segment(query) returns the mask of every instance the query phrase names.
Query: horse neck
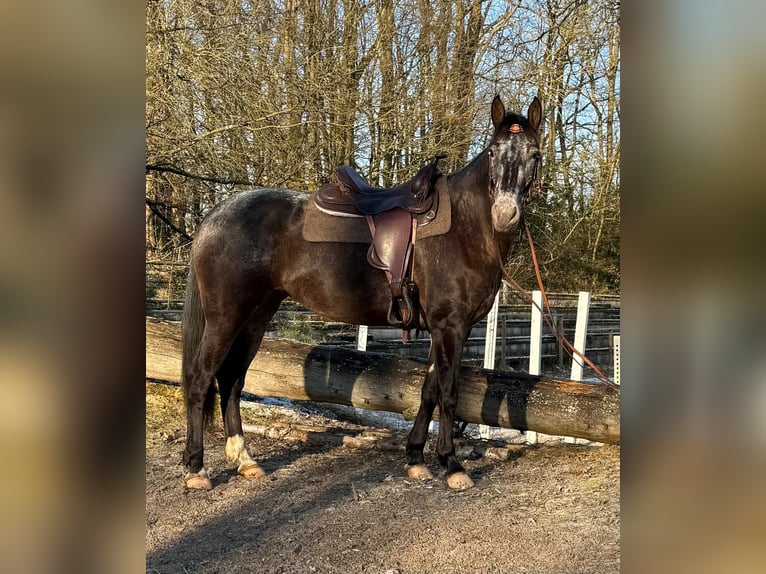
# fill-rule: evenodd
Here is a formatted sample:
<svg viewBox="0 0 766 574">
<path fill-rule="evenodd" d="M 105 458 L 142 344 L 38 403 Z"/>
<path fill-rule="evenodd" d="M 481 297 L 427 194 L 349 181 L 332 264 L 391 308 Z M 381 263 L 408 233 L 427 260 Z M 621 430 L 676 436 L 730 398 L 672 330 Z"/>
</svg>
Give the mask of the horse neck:
<svg viewBox="0 0 766 574">
<path fill-rule="evenodd" d="M 491 204 L 489 196 L 489 175 L 487 155 L 485 150 L 461 170 L 451 173 L 447 177 L 452 202 L 458 206 L 457 212 L 460 220 L 468 227 L 472 228 L 478 232 L 484 234 L 492 232 L 491 219 Z"/>
</svg>

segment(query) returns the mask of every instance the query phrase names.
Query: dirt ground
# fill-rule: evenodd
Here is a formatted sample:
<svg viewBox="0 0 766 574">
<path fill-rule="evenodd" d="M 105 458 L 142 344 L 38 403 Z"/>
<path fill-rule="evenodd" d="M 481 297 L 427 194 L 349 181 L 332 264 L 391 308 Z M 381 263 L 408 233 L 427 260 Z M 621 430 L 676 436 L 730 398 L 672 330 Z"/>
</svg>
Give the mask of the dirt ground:
<svg viewBox="0 0 766 574">
<path fill-rule="evenodd" d="M 224 459 L 222 426 L 218 423 L 206 436 L 206 464 L 215 488 L 210 492 L 186 490 L 180 459 L 185 433 L 185 420 L 179 389 L 147 383 L 146 408 L 146 533 L 147 573 L 345 573 L 398 574 L 436 573 L 606 573 L 620 571 L 619 447 L 552 444 L 516 448 L 507 461 L 482 458 L 464 463 L 477 487 L 460 493 L 447 489 L 434 453 L 426 452 L 426 461 L 437 479 L 421 483 L 404 478 L 404 453 L 279 440 L 245 433 L 251 455 L 267 470 L 268 478 L 254 483 L 238 476 Z M 318 412 L 292 411 L 281 407 L 257 405 L 243 408 L 245 423 L 262 424 L 272 421 L 351 428 L 361 427 L 332 420 Z"/>
</svg>

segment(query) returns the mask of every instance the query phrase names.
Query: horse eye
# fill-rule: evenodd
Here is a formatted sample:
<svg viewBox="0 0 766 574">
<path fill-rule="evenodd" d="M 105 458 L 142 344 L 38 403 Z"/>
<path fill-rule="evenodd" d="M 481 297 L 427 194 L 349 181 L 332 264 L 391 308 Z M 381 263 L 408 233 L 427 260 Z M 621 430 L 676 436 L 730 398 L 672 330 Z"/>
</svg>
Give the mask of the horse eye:
<svg viewBox="0 0 766 574">
<path fill-rule="evenodd" d="M 494 155 L 494 153 L 492 149 L 490 148 L 488 151 L 488 153 L 489 157 L 493 157 Z"/>
</svg>

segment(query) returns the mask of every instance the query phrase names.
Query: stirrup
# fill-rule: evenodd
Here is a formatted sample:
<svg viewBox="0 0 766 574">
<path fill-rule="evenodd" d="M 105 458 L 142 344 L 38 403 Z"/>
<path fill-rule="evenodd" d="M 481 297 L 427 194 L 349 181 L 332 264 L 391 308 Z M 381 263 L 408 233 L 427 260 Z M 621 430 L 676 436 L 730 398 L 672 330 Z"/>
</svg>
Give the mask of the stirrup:
<svg viewBox="0 0 766 574">
<path fill-rule="evenodd" d="M 392 297 L 387 319 L 392 326 L 401 327 L 404 331 L 408 331 L 419 326 L 419 315 L 413 302 L 413 296 L 415 285 L 413 282 L 409 282 L 402 288 L 402 297 Z"/>
</svg>

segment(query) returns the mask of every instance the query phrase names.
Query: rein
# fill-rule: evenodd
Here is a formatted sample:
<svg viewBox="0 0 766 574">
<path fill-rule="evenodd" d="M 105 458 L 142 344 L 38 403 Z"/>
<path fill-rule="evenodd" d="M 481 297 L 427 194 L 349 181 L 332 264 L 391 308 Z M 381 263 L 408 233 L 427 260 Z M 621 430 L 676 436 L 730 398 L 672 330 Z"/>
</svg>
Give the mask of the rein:
<svg viewBox="0 0 766 574">
<path fill-rule="evenodd" d="M 520 286 L 506 271 L 499 250 L 497 252 L 499 265 L 504 277 L 525 299 L 533 304 L 541 313 L 550 329 L 567 350 L 568 354 L 574 358 L 572 354 L 575 354 L 586 364 L 590 367 L 601 381 L 608 386 L 615 389 L 619 389 L 621 387 L 606 377 L 601 370 L 571 344 L 557 328 L 554 321 L 546 293 L 543 286 L 537 258 L 529 228 L 525 224 L 525 229 L 530 248 L 532 259 L 539 288 L 541 292 L 546 311 L 545 311 L 532 299 L 531 295 Z"/>
</svg>

